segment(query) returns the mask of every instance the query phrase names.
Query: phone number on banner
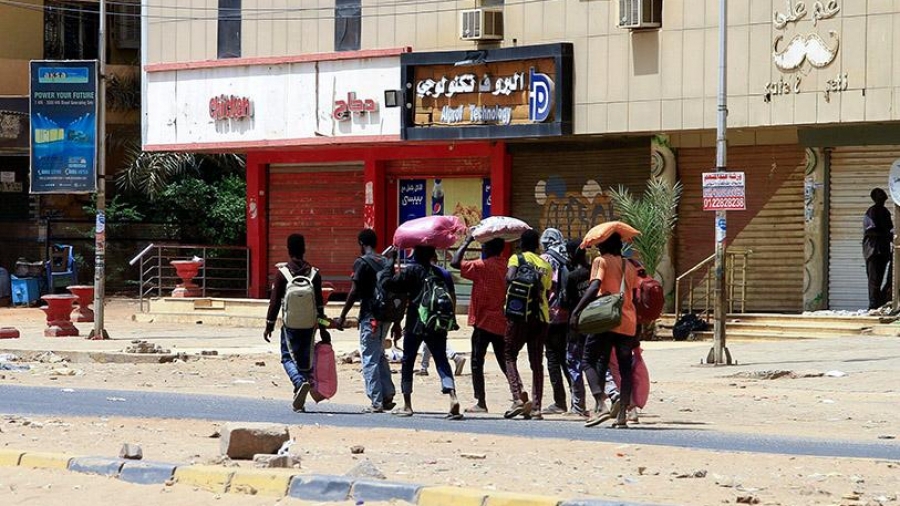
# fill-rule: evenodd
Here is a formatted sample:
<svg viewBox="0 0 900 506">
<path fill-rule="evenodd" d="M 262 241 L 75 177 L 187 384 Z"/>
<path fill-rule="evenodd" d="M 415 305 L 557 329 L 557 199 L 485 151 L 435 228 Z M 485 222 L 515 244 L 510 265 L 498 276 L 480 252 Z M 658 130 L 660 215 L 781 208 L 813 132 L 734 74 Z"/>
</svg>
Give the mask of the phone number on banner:
<svg viewBox="0 0 900 506">
<path fill-rule="evenodd" d="M 703 209 L 706 211 L 717 211 L 721 210 L 726 211 L 746 210 L 746 202 L 743 196 L 738 197 L 703 197 Z"/>
<path fill-rule="evenodd" d="M 738 187 L 703 187 L 703 198 L 728 197 L 745 197 L 745 187 L 740 186 Z"/>
</svg>

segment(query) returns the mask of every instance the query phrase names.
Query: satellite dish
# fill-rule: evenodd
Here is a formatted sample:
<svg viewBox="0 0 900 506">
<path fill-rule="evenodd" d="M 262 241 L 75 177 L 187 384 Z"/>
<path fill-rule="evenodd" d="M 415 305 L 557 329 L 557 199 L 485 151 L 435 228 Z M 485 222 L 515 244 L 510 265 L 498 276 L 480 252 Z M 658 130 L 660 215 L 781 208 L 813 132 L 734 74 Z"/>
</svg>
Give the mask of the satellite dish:
<svg viewBox="0 0 900 506">
<path fill-rule="evenodd" d="M 894 161 L 890 169 L 888 185 L 890 194 L 892 199 L 897 206 L 900 206 L 900 159 Z"/>
</svg>

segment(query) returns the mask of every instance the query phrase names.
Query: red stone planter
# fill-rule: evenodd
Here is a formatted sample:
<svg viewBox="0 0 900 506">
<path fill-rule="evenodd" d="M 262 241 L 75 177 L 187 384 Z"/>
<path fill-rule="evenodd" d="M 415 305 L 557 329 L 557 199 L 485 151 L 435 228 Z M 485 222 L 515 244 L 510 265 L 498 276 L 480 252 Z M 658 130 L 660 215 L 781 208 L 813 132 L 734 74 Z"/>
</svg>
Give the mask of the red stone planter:
<svg viewBox="0 0 900 506">
<path fill-rule="evenodd" d="M 202 296 L 202 291 L 199 286 L 193 283 L 193 279 L 198 275 L 202 262 L 189 260 L 174 260 L 169 263 L 176 269 L 177 276 L 182 279 L 182 283 L 177 285 L 172 294 L 173 298 L 193 298 Z"/>
<path fill-rule="evenodd" d="M 94 287 L 91 285 L 75 285 L 73 286 L 68 286 L 67 290 L 77 297 L 78 307 L 72 312 L 71 317 L 75 322 L 94 322 L 94 314 L 90 306 L 93 302 L 94 298 Z"/>
<path fill-rule="evenodd" d="M 74 295 L 61 294 L 57 295 L 45 295 L 41 298 L 47 302 L 48 306 L 42 309 L 47 316 L 47 323 L 48 327 L 44 332 L 45 337 L 61 337 L 78 336 L 79 332 L 72 322 L 70 317 L 73 304 L 78 298 Z"/>
<path fill-rule="evenodd" d="M 18 330 L 14 328 L 4 327 L 0 329 L 0 339 L 6 339 L 19 338 L 20 334 Z"/>
</svg>

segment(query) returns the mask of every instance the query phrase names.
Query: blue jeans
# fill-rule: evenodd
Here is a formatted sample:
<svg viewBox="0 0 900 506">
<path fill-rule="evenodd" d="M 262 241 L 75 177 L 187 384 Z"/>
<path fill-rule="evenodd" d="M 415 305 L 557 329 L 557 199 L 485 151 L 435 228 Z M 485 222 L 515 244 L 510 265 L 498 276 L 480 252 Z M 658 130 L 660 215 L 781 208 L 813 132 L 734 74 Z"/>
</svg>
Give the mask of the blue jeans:
<svg viewBox="0 0 900 506">
<path fill-rule="evenodd" d="M 436 368 L 441 380 L 442 393 L 446 394 L 455 389 L 455 384 L 453 376 L 453 370 L 446 355 L 447 337 L 447 332 L 430 333 L 423 335 L 417 335 L 410 332 L 405 332 L 403 345 L 404 351 L 401 373 L 401 390 L 403 394 L 411 394 L 413 387 L 413 373 L 418 355 L 416 352 L 423 342 L 432 353 Z"/>
<path fill-rule="evenodd" d="M 391 323 L 377 322 L 376 328 L 372 329 L 372 318 L 368 315 L 360 316 L 360 350 L 362 366 L 362 370 L 367 396 L 374 405 L 382 406 L 386 399 L 394 398 L 395 388 L 392 381 L 389 363 L 384 353 L 384 338 Z"/>
<path fill-rule="evenodd" d="M 282 327 L 281 332 L 281 361 L 284 369 L 293 385 L 295 391 L 304 383 L 311 382 L 314 363 L 314 353 L 315 329 L 302 330 L 290 329 Z"/>
</svg>

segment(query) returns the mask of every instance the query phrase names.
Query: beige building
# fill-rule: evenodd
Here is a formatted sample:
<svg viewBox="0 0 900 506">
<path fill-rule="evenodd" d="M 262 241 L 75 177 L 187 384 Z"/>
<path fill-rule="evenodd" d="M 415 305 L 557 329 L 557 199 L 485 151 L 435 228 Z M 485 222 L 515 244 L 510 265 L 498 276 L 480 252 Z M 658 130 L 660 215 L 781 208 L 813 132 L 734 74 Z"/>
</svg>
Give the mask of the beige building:
<svg viewBox="0 0 900 506">
<path fill-rule="evenodd" d="M 468 50 L 477 69 L 480 56 L 494 51 L 564 42 L 572 44 L 571 129 L 556 136 L 509 139 L 504 145 L 511 162 L 510 211 L 546 226 L 557 226 L 575 233 L 610 212 L 606 189 L 623 184 L 637 191 L 650 176 L 680 179 L 685 187 L 674 261 L 664 276 L 671 289 L 673 277 L 698 264 L 713 251 L 713 217 L 702 209 L 700 174 L 714 167 L 719 1 L 713 0 L 529 0 L 484 2 L 417 0 L 410 1 L 236 0 L 171 2 L 147 0 L 144 7 L 146 34 L 145 65 L 189 69 L 209 60 L 233 59 L 243 65 L 264 64 L 304 55 L 411 48 L 412 54 Z M 862 217 L 872 186 L 886 187 L 888 170 L 900 153 L 900 5 L 895 0 L 747 0 L 728 3 L 728 77 L 729 169 L 747 172 L 747 211 L 731 213 L 728 234 L 731 245 L 750 249 L 746 309 L 756 311 L 796 311 L 825 308 L 856 309 L 867 306 L 865 270 L 860 246 Z M 485 23 L 477 26 L 468 23 L 477 18 Z"/>
</svg>

